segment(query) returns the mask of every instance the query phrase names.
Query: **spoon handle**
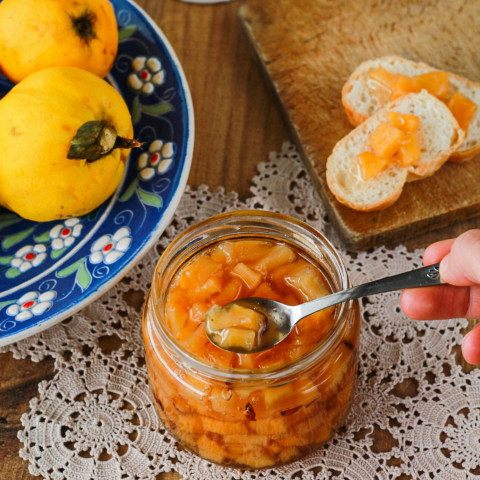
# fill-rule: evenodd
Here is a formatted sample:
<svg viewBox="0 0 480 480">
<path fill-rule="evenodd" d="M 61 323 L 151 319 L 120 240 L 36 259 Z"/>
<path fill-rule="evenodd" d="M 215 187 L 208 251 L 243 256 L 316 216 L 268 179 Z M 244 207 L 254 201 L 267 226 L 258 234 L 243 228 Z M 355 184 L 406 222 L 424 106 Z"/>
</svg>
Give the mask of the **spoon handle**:
<svg viewBox="0 0 480 480">
<path fill-rule="evenodd" d="M 300 320 L 305 317 L 320 310 L 351 300 L 371 295 L 410 288 L 432 286 L 439 285 L 444 283 L 440 277 L 439 267 L 440 263 L 414 270 L 393 276 L 387 277 L 341 291 L 316 300 L 305 303 L 292 308 L 292 312 L 294 316 L 292 324 L 296 324 Z"/>
</svg>

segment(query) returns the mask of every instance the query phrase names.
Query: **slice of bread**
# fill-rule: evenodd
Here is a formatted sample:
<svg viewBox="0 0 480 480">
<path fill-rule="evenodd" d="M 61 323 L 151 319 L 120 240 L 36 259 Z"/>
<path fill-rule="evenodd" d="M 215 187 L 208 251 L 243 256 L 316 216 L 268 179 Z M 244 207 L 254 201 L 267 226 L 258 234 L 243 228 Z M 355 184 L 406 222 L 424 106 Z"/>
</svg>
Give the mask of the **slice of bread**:
<svg viewBox="0 0 480 480">
<path fill-rule="evenodd" d="M 459 127 L 457 122 L 445 104 L 425 91 L 419 93 L 409 94 L 397 99 L 376 113 L 338 142 L 327 161 L 327 182 L 331 191 L 340 202 L 355 210 L 364 211 L 382 210 L 390 206 L 399 198 L 405 182 L 420 179 L 431 175 L 443 165 L 451 154 L 463 142 L 465 134 Z M 392 163 L 374 177 L 366 181 L 362 178 L 357 155 L 372 150 L 369 138 L 381 122 L 387 121 L 387 111 L 416 115 L 420 120 L 418 135 L 422 156 L 416 164 L 407 168 Z"/>
<path fill-rule="evenodd" d="M 426 64 L 414 62 L 400 57 L 391 56 L 363 62 L 351 75 L 342 89 L 342 102 L 350 122 L 356 127 L 389 103 L 389 94 L 375 88 L 375 82 L 369 78 L 369 71 L 381 67 L 392 73 L 398 73 L 411 77 L 439 70 Z M 449 90 L 453 93 L 458 91 L 479 106 L 469 126 L 467 137 L 460 147 L 452 154 L 449 160 L 458 163 L 471 159 L 480 152 L 480 84 L 476 83 L 449 72 Z"/>
</svg>

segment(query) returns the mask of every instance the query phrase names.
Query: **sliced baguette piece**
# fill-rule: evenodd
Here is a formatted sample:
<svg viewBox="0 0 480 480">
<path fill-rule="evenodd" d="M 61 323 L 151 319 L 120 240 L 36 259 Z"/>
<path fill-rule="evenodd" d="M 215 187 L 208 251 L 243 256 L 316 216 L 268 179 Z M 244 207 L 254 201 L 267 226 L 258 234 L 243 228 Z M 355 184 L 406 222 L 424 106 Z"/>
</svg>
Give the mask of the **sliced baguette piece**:
<svg viewBox="0 0 480 480">
<path fill-rule="evenodd" d="M 454 150 L 463 142 L 465 134 L 459 127 L 457 122 L 445 104 L 427 92 L 423 91 L 420 93 L 408 94 L 394 101 L 376 113 L 338 142 L 327 161 L 327 184 L 339 202 L 355 210 L 364 211 L 382 210 L 392 205 L 399 197 L 406 182 L 423 178 L 431 175 L 443 165 Z M 369 138 L 381 122 L 387 121 L 387 111 L 417 115 L 420 120 L 418 133 L 422 156 L 416 165 L 406 168 L 394 163 L 389 164 L 386 168 L 374 177 L 366 181 L 362 178 L 357 155 L 368 151 L 372 151 Z"/>
<path fill-rule="evenodd" d="M 375 88 L 375 82 L 369 78 L 369 71 L 382 67 L 392 73 L 397 73 L 411 77 L 439 70 L 426 64 L 412 61 L 396 56 L 388 56 L 377 59 L 365 61 L 353 72 L 345 84 L 342 91 L 342 101 L 347 115 L 352 125 L 357 126 L 389 103 L 389 94 Z M 470 124 L 467 136 L 463 143 L 451 156 L 449 160 L 456 163 L 461 163 L 472 158 L 480 152 L 480 84 L 469 80 L 449 72 L 449 90 L 453 93 L 458 91 L 479 106 Z"/>
</svg>

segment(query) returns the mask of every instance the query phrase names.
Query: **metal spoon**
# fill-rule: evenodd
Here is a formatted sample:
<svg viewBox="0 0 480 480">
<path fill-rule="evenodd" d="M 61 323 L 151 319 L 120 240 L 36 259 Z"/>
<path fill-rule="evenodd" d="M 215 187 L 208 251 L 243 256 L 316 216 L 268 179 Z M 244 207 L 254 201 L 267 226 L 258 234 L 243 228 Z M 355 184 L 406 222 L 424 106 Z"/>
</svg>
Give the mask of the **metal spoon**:
<svg viewBox="0 0 480 480">
<path fill-rule="evenodd" d="M 245 308 L 253 309 L 265 316 L 267 320 L 267 326 L 264 333 L 259 334 L 259 339 L 250 351 L 239 347 L 224 348 L 216 342 L 214 333 L 208 330 L 208 311 L 206 318 L 206 332 L 210 341 L 224 350 L 240 353 L 256 353 L 270 348 L 282 341 L 302 319 L 314 313 L 335 305 L 351 300 L 370 295 L 410 288 L 433 286 L 444 283 L 440 277 L 439 264 L 435 264 L 408 272 L 384 278 L 351 288 L 296 306 L 289 306 L 273 300 L 261 298 L 246 298 L 229 303 L 225 307 L 235 304 Z"/>
</svg>

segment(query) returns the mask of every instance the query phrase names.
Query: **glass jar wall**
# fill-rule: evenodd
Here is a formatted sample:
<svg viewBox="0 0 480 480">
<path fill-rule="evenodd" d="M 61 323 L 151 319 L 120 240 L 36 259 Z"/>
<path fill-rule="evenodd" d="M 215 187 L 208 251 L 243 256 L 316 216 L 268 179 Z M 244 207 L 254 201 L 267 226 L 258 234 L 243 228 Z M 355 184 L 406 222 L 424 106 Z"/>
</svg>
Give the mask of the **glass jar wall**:
<svg viewBox="0 0 480 480">
<path fill-rule="evenodd" d="M 250 354 L 239 355 L 226 352 L 204 342 L 204 327 L 201 320 L 195 330 L 185 319 L 184 336 L 172 329 L 167 313 L 181 273 L 201 256 L 209 255 L 219 244 L 240 245 L 234 242 L 253 240 L 270 245 L 286 245 L 301 253 L 301 262 L 307 263 L 320 275 L 330 291 L 348 288 L 349 282 L 345 267 L 332 245 L 314 229 L 292 218 L 268 212 L 243 211 L 213 217 L 192 227 L 176 239 L 166 251 L 158 263 L 144 310 L 143 327 L 146 360 L 150 386 L 154 395 L 156 408 L 166 427 L 179 442 L 203 458 L 219 464 L 242 468 L 271 467 L 298 459 L 318 448 L 331 437 L 347 416 L 354 390 L 357 362 L 360 316 L 357 302 L 341 304 L 332 312 L 330 327 L 319 336 L 314 332 L 293 331 L 289 339 L 255 357 Z M 190 300 L 186 289 L 182 295 L 182 308 L 198 311 L 198 304 L 211 305 L 222 291 L 200 301 Z M 229 266 L 217 282 L 226 288 Z M 262 281 L 267 284 L 272 273 L 265 271 Z M 255 269 L 257 264 L 247 260 L 243 263 Z M 309 339 L 308 348 L 302 343 Z M 203 348 L 211 352 L 205 356 Z"/>
</svg>

